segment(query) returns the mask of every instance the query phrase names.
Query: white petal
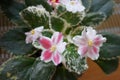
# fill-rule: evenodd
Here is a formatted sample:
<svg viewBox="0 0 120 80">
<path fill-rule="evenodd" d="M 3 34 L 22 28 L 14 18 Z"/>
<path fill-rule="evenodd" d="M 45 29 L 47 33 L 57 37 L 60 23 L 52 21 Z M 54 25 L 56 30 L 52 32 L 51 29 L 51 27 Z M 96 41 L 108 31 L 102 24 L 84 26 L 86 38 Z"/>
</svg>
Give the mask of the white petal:
<svg viewBox="0 0 120 80">
<path fill-rule="evenodd" d="M 34 30 L 38 32 L 39 32 L 43 31 L 44 27 L 42 26 L 35 28 Z"/>
<path fill-rule="evenodd" d="M 67 42 L 66 44 L 66 42 L 63 42 L 57 45 L 57 50 L 59 53 L 63 53 L 66 47 Z"/>
<path fill-rule="evenodd" d="M 64 6 L 65 5 L 67 11 L 74 13 L 79 12 L 81 12 L 85 10 L 85 8 L 82 4 L 81 0 L 61 0 L 61 2 Z M 73 4 L 70 3 L 73 2 Z"/>
<path fill-rule="evenodd" d="M 97 31 L 96 33 L 96 29 L 95 31 L 92 27 L 87 27 L 87 33 L 86 33 L 88 38 L 91 40 L 93 40 L 95 38 Z"/>
<path fill-rule="evenodd" d="M 76 36 L 74 37 L 73 38 L 73 43 L 77 46 L 86 45 L 87 43 L 86 44 L 86 39 L 82 37 L 84 36 Z"/>
<path fill-rule="evenodd" d="M 55 44 L 57 44 L 63 41 L 63 35 L 61 33 L 57 32 L 55 32 L 52 37 L 52 42 Z"/>
</svg>

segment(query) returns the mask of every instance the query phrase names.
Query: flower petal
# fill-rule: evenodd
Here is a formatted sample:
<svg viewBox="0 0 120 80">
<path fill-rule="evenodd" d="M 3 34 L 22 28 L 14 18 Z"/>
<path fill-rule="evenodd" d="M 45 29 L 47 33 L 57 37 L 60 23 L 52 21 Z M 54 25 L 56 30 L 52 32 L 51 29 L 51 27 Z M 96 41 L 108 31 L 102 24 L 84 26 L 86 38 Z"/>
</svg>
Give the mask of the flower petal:
<svg viewBox="0 0 120 80">
<path fill-rule="evenodd" d="M 76 46 L 86 45 L 87 44 L 86 40 L 87 41 L 84 37 L 85 36 L 75 36 L 74 38 L 73 36 L 73 41 Z"/>
<path fill-rule="evenodd" d="M 33 39 L 31 35 L 27 35 L 29 36 L 26 36 L 26 41 L 25 39 L 26 43 L 26 44 L 30 43 L 34 40 Z"/>
<path fill-rule="evenodd" d="M 48 4 L 53 6 L 54 7 L 58 5 L 59 5 L 60 1 L 61 0 L 48 0 L 48 2 L 47 0 Z"/>
<path fill-rule="evenodd" d="M 34 29 L 36 32 L 42 32 L 44 28 L 45 27 L 41 26 Z"/>
<path fill-rule="evenodd" d="M 62 58 L 59 52 L 57 50 L 53 55 L 53 59 L 52 60 L 55 65 L 57 65 L 61 63 L 62 59 Z"/>
<path fill-rule="evenodd" d="M 97 46 L 102 46 L 103 42 L 106 42 L 106 38 L 102 37 L 102 35 L 97 35 L 95 39 L 94 40 L 94 45 Z"/>
<path fill-rule="evenodd" d="M 87 33 L 86 34 L 89 40 L 93 40 L 95 37 L 97 32 L 91 27 L 87 27 Z"/>
<path fill-rule="evenodd" d="M 52 56 L 52 52 L 50 50 L 46 50 L 42 52 L 41 56 L 41 60 L 42 60 L 46 62 L 52 61 L 51 60 Z"/>
<path fill-rule="evenodd" d="M 87 56 L 93 60 L 97 60 L 99 56 L 99 48 L 98 48 L 94 46 L 92 48 L 88 50 Z"/>
<path fill-rule="evenodd" d="M 52 42 L 56 44 L 58 44 L 58 43 L 63 41 L 63 35 L 61 33 L 57 32 L 55 32 L 52 37 Z"/>
<path fill-rule="evenodd" d="M 80 0 L 61 0 L 61 4 L 63 4 L 66 8 L 66 10 L 73 13 L 80 12 L 84 11 L 85 9 L 86 8 L 82 5 L 82 1 Z"/>
<path fill-rule="evenodd" d="M 44 47 L 45 49 L 49 49 L 52 45 L 52 44 L 51 40 L 47 37 L 41 37 L 39 40 L 39 44 L 41 44 L 43 48 Z"/>
<path fill-rule="evenodd" d="M 88 49 L 88 47 L 86 46 L 81 46 L 83 47 L 79 47 L 78 52 L 82 57 L 85 57 L 87 53 Z"/>
<path fill-rule="evenodd" d="M 61 43 L 57 45 L 57 50 L 59 53 L 63 53 L 65 49 L 67 44 L 65 43 L 67 42 L 61 42 Z"/>
</svg>

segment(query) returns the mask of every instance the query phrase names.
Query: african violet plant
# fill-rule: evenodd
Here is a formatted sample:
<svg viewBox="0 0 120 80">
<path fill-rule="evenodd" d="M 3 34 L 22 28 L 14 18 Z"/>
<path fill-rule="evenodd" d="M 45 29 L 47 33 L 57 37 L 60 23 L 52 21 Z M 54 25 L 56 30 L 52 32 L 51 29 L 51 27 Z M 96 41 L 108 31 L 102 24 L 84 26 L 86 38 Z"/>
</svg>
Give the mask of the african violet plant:
<svg viewBox="0 0 120 80">
<path fill-rule="evenodd" d="M 3 80 L 76 80 L 79 75 L 83 74 L 84 71 L 88 69 L 87 60 L 88 57 L 100 66 L 103 71 L 108 74 L 114 71 L 115 71 L 118 66 L 118 58 L 120 55 L 120 41 L 120 37 L 114 34 L 108 33 L 98 33 L 96 29 L 97 26 L 105 20 L 112 14 L 113 10 L 114 3 L 113 0 L 25 0 L 24 3 L 21 3 L 16 0 L 5 0 L 1 1 L 1 8 L 6 15 L 11 21 L 15 23 L 17 27 L 14 29 L 8 31 L 5 35 L 1 37 L 0 42 L 0 46 L 5 49 L 9 51 L 10 54 L 13 54 L 13 57 L 11 58 L 2 65 L 0 69 L 0 79 Z"/>
</svg>

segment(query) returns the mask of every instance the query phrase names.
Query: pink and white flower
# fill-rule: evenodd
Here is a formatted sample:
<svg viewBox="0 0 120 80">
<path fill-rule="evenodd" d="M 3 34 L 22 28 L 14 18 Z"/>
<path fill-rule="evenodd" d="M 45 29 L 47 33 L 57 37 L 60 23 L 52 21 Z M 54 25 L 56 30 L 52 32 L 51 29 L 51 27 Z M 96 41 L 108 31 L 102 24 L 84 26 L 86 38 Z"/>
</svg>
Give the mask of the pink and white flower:
<svg viewBox="0 0 120 80">
<path fill-rule="evenodd" d="M 47 1 L 51 6 L 55 7 L 54 8 L 60 4 L 60 0 L 49 0 Z"/>
<path fill-rule="evenodd" d="M 42 32 L 44 27 L 43 26 L 39 26 L 41 27 L 38 27 L 34 29 L 29 32 L 27 32 L 25 33 L 26 37 L 26 43 L 30 43 L 34 42 L 42 35 L 41 32 Z"/>
<path fill-rule="evenodd" d="M 79 12 L 81 12 L 85 10 L 85 8 L 82 4 L 82 1 L 80 0 L 61 0 L 61 3 L 65 6 L 67 11 L 74 13 Z"/>
<path fill-rule="evenodd" d="M 45 61 L 46 62 L 54 61 L 52 62 L 56 65 L 57 65 L 61 63 L 62 61 L 62 54 L 65 49 L 66 45 L 66 42 L 63 42 L 63 35 L 61 33 L 57 32 L 55 32 L 52 37 L 51 39 L 47 37 L 44 36 L 39 39 L 39 43 L 43 48 L 43 50 L 41 56 L 41 60 Z"/>
<path fill-rule="evenodd" d="M 99 48 L 102 46 L 103 42 L 106 42 L 106 38 L 99 34 L 100 35 L 95 34 L 97 33 L 92 27 L 88 27 L 88 28 L 83 30 L 82 33 L 82 35 L 80 36 L 75 36 L 73 39 L 74 44 L 80 48 L 78 48 L 78 52 L 82 57 L 86 57 L 87 56 L 93 60 L 94 60 L 98 59 L 99 55 Z"/>
</svg>

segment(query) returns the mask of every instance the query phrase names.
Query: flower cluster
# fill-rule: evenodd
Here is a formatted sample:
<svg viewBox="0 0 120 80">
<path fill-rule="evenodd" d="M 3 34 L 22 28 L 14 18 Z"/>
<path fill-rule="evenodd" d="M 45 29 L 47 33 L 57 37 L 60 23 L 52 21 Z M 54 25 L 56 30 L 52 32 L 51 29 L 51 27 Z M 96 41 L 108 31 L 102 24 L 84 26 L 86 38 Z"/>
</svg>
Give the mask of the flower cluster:
<svg viewBox="0 0 120 80">
<path fill-rule="evenodd" d="M 119 40 L 120 40 L 119 36 L 118 36 L 114 34 L 104 32 L 103 28 L 100 28 L 99 24 L 100 24 L 110 16 L 113 11 L 114 0 L 25 0 L 22 3 L 16 0 L 12 0 L 12 4 L 11 5 L 7 5 L 11 0 L 6 1 L 8 2 L 2 2 L 1 8 L 8 18 L 14 22 L 18 27 L 15 28 L 9 31 L 4 35 L 0 38 L 0 48 L 3 48 L 7 50 L 15 56 L 13 57 L 0 67 L 0 80 L 11 80 L 9 79 L 29 80 L 77 80 L 77 77 L 85 72 L 89 67 L 90 66 L 86 63 L 88 58 L 92 60 L 106 73 L 108 74 L 116 70 L 118 64 L 120 53 L 115 53 L 120 51 L 119 47 L 120 43 Z M 101 33 L 96 32 L 98 29 Z M 13 15 L 8 15 L 11 14 Z M 25 67 L 20 67 L 23 66 Z"/>
<path fill-rule="evenodd" d="M 67 11 L 74 13 L 79 12 L 81 12 L 85 10 L 85 7 L 83 6 L 81 1 L 79 0 L 48 0 L 48 3 L 54 7 L 54 8 L 58 8 L 56 7 L 60 5 L 65 7 Z"/>
<path fill-rule="evenodd" d="M 98 34 L 97 34 L 96 30 L 95 30 L 91 27 L 85 27 L 84 30 L 83 30 L 81 35 L 70 36 L 72 37 L 72 39 L 66 41 L 65 40 L 66 34 L 65 36 L 62 32 L 54 31 L 53 32 L 51 38 L 47 37 L 42 35 L 42 32 L 45 30 L 43 26 L 41 26 L 39 27 L 34 29 L 29 32 L 26 32 L 25 35 L 27 36 L 26 39 L 26 43 L 32 43 L 34 47 L 39 48 L 37 49 L 42 49 L 42 52 L 40 57 L 41 59 L 42 60 L 47 63 L 48 62 L 52 61 L 55 65 L 57 65 L 64 61 L 63 53 L 66 49 L 67 44 L 71 43 L 68 41 L 72 40 L 71 41 L 72 45 L 73 43 L 77 48 L 78 46 L 77 51 L 77 52 L 82 58 L 87 57 L 92 58 L 90 59 L 94 60 L 98 59 L 99 55 L 100 48 L 105 41 L 106 43 L 106 37 L 105 39 L 102 35 Z M 66 10 L 73 13 L 80 12 L 84 11 L 85 9 L 85 7 L 83 6 L 81 1 L 79 0 L 47 0 L 48 4 L 55 8 L 57 8 L 57 6 L 61 5 L 66 8 Z M 37 43 L 37 47 L 36 45 Z"/>
<path fill-rule="evenodd" d="M 66 48 L 67 42 L 65 42 L 63 41 L 64 35 L 63 37 L 62 33 L 58 32 L 54 32 L 51 38 L 45 37 L 47 36 L 42 36 L 43 26 L 36 28 L 32 30 L 29 32 L 27 32 L 25 33 L 27 37 L 26 38 L 26 43 L 32 43 L 30 42 L 34 43 L 35 41 L 38 42 L 41 47 L 42 51 L 43 49 L 41 56 L 41 60 L 45 61 L 46 62 L 54 61 L 52 62 L 56 65 L 57 65 L 61 63 L 62 61 L 62 54 Z M 82 56 L 83 57 L 87 57 L 87 56 L 93 60 L 94 60 L 98 59 L 99 55 L 99 49 L 106 40 L 106 38 L 105 38 L 101 35 L 97 35 L 95 30 L 91 27 L 89 27 L 85 28 L 82 32 L 82 35 L 81 36 L 79 35 L 74 36 L 73 38 L 73 42 L 77 47 L 78 45 L 78 54 Z"/>
</svg>

